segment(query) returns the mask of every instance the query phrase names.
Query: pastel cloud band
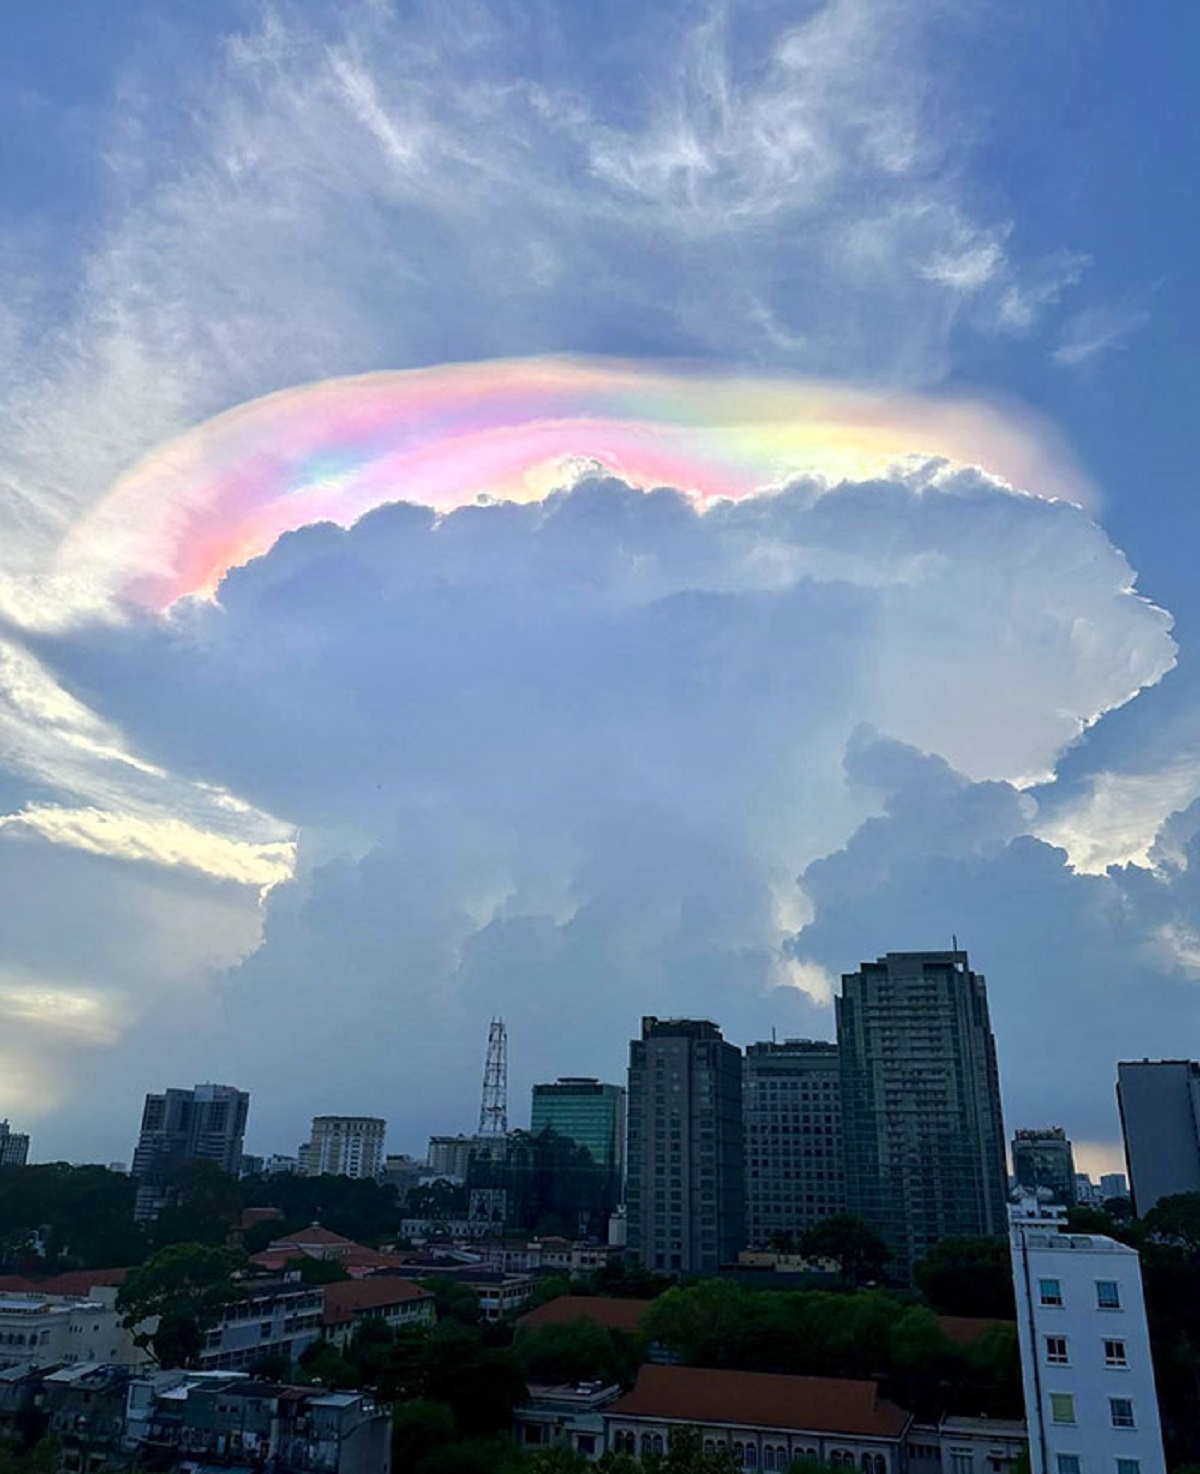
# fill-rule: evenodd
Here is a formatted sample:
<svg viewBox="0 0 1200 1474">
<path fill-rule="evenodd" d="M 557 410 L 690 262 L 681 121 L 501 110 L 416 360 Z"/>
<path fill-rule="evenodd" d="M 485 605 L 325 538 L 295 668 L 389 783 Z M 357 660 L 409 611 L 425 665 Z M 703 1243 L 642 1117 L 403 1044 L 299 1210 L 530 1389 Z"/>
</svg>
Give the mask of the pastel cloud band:
<svg viewBox="0 0 1200 1474">
<path fill-rule="evenodd" d="M 598 466 L 639 487 L 673 486 L 701 500 L 736 499 L 802 477 L 867 480 L 912 455 L 975 465 L 1021 490 L 1087 505 L 1092 491 L 1052 432 L 1028 415 L 977 400 L 891 394 L 848 385 L 578 358 L 534 358 L 369 374 L 284 390 L 233 409 L 166 444 L 129 471 L 63 541 L 56 571 L 97 598 L 127 600 L 160 610 L 186 594 L 213 592 L 225 571 L 265 552 L 282 533 L 322 520 L 348 525 L 381 503 L 404 499 L 446 511 L 480 499 L 535 501 Z"/>
</svg>

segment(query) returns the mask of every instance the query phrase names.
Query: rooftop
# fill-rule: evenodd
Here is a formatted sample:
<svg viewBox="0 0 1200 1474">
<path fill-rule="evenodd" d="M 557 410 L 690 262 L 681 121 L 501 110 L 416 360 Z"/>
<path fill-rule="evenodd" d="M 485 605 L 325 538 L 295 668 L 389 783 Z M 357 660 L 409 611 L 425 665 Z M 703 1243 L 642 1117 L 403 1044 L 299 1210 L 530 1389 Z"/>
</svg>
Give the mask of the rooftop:
<svg viewBox="0 0 1200 1474">
<path fill-rule="evenodd" d="M 518 1318 L 518 1326 L 536 1328 L 541 1326 L 568 1324 L 582 1320 L 617 1330 L 636 1333 L 652 1302 L 633 1298 L 612 1298 L 564 1295 L 545 1303 Z"/>
<path fill-rule="evenodd" d="M 902 1435 L 911 1420 L 909 1413 L 879 1397 L 876 1382 L 688 1367 L 644 1365 L 633 1390 L 607 1408 L 606 1417 L 639 1416 L 688 1423 L 760 1427 L 896 1439 Z"/>
<path fill-rule="evenodd" d="M 433 1300 L 432 1294 L 408 1280 L 389 1276 L 354 1280 L 331 1284 L 324 1287 L 323 1323 L 327 1326 L 349 1322 L 357 1311 L 386 1307 L 424 1300 Z"/>
</svg>

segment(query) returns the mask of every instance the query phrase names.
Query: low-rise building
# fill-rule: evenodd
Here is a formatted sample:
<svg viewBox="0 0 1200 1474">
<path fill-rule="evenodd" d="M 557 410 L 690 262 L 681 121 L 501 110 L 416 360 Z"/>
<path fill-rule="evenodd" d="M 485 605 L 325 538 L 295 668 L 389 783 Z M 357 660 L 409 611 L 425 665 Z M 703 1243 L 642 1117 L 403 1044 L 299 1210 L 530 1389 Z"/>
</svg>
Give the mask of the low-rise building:
<svg viewBox="0 0 1200 1474">
<path fill-rule="evenodd" d="M 621 1391 L 619 1385 L 594 1382 L 550 1386 L 530 1385 L 527 1401 L 514 1412 L 515 1438 L 523 1448 L 567 1448 L 593 1460 L 604 1451 L 605 1434 L 603 1410 L 618 1399 Z"/>
<path fill-rule="evenodd" d="M 140 1368 L 152 1359 L 148 1351 L 138 1345 L 132 1332 L 124 1326 L 122 1314 L 116 1308 L 117 1289 L 97 1286 L 87 1294 L 48 1294 L 35 1290 L 24 1292 L 0 1292 L 0 1368 L 26 1366 L 35 1367 L 59 1364 L 100 1363 Z"/>
<path fill-rule="evenodd" d="M 1027 1451 L 1028 1443 L 1026 1427 L 1023 1421 L 969 1417 L 946 1417 L 937 1425 L 912 1425 L 907 1438 L 907 1474 L 1011 1474 Z"/>
<path fill-rule="evenodd" d="M 132 1374 L 129 1369 L 92 1364 L 81 1364 L 46 1373 L 42 1379 L 39 1401 L 49 1435 L 57 1441 L 60 1474 L 88 1474 L 118 1464 L 125 1438 L 125 1405 Z"/>
<path fill-rule="evenodd" d="M 324 1287 L 323 1333 L 326 1340 L 339 1347 L 344 1347 L 358 1330 L 367 1325 L 384 1325 L 391 1329 L 434 1324 L 435 1317 L 435 1296 L 408 1280 L 388 1275 L 331 1284 Z"/>
<path fill-rule="evenodd" d="M 905 1466 L 905 1441 L 912 1416 L 879 1396 L 876 1382 L 674 1366 L 644 1365 L 633 1390 L 604 1408 L 605 1449 L 642 1457 L 666 1452 L 673 1426 L 688 1425 L 699 1428 L 705 1453 L 728 1451 L 742 1469 L 779 1471 L 804 1458 L 861 1470 L 865 1474 L 901 1474 Z"/>
<path fill-rule="evenodd" d="M 294 1362 L 321 1337 L 324 1308 L 323 1288 L 319 1286 L 306 1286 L 296 1280 L 282 1281 L 246 1282 L 245 1297 L 225 1308 L 218 1323 L 206 1332 L 197 1365 L 203 1370 L 249 1370 L 268 1356 L 284 1356 Z"/>
<path fill-rule="evenodd" d="M 317 1222 L 306 1228 L 272 1241 L 265 1250 L 251 1257 L 251 1264 L 270 1273 L 278 1273 L 286 1270 L 297 1261 L 305 1258 L 336 1263 L 352 1277 L 360 1277 L 398 1268 L 403 1261 L 400 1256 L 379 1251 L 335 1233 Z"/>
<path fill-rule="evenodd" d="M 189 1471 L 214 1468 L 287 1470 L 289 1474 L 390 1474 L 391 1414 L 360 1391 L 329 1392 L 322 1388 L 293 1387 L 231 1375 L 167 1373 L 130 1387 L 125 1446 L 140 1466 Z"/>
</svg>

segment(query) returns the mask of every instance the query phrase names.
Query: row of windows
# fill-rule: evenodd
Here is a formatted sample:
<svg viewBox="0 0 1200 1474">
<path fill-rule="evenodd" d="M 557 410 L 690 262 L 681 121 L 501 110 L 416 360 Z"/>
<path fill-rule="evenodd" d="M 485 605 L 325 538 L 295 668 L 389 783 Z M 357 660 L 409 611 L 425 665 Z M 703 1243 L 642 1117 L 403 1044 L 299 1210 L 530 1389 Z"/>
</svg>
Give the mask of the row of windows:
<svg viewBox="0 0 1200 1474">
<path fill-rule="evenodd" d="M 643 1432 L 639 1438 L 631 1431 L 618 1431 L 613 1440 L 614 1450 L 619 1453 L 661 1456 L 665 1451 L 664 1434 Z M 735 1465 L 741 1468 L 754 1469 L 759 1467 L 758 1449 L 754 1443 L 735 1442 L 730 1446 L 725 1439 L 705 1438 L 703 1445 L 704 1455 L 709 1458 L 731 1451 Z M 817 1448 L 797 1449 L 790 1455 L 786 1444 L 763 1443 L 761 1466 L 763 1470 L 787 1470 L 794 1460 L 802 1458 L 817 1462 L 819 1456 Z M 862 1453 L 861 1468 L 864 1474 L 886 1474 L 887 1462 L 881 1454 Z M 849 1449 L 833 1449 L 826 1460 L 832 1467 L 856 1468 L 855 1454 Z"/>
<path fill-rule="evenodd" d="M 1057 1474 L 1084 1474 L 1081 1456 L 1073 1453 L 1059 1453 L 1057 1457 Z M 1135 1458 L 1116 1458 L 1115 1463 L 1115 1474 L 1141 1474 L 1141 1462 Z"/>
<path fill-rule="evenodd" d="M 1072 1394 L 1050 1392 L 1049 1396 L 1051 1419 L 1056 1425 L 1074 1425 L 1076 1421 L 1075 1398 Z M 1131 1399 L 1123 1397 L 1109 1397 L 1111 1427 L 1131 1429 L 1136 1427 L 1133 1403 Z"/>
<path fill-rule="evenodd" d="M 1119 1285 L 1116 1281 L 1095 1280 L 1096 1308 L 1116 1311 L 1121 1308 Z M 1062 1307 L 1064 1303 L 1061 1280 L 1054 1278 L 1042 1278 L 1038 1280 L 1040 1302 L 1043 1306 Z"/>
<path fill-rule="evenodd" d="M 1128 1364 L 1125 1340 L 1110 1338 L 1103 1338 L 1102 1343 L 1105 1365 L 1114 1368 L 1125 1368 Z M 1054 1365 L 1070 1365 L 1070 1360 L 1068 1339 L 1063 1336 L 1049 1336 L 1045 1337 L 1047 1362 Z"/>
</svg>

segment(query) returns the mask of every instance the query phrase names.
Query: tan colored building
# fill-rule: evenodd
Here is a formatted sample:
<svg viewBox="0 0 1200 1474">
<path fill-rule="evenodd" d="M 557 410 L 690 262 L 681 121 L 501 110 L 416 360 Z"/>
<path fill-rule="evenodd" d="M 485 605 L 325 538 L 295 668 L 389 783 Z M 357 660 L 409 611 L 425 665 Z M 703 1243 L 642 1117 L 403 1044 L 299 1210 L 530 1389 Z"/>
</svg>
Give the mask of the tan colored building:
<svg viewBox="0 0 1200 1474">
<path fill-rule="evenodd" d="M 340 1348 L 344 1347 L 358 1330 L 367 1325 L 384 1325 L 391 1329 L 433 1325 L 435 1318 L 435 1298 L 431 1293 L 407 1280 L 389 1275 L 325 1285 L 322 1326 L 325 1339 Z"/>
<path fill-rule="evenodd" d="M 331 1175 L 359 1179 L 376 1179 L 382 1170 L 386 1121 L 380 1118 L 368 1117 L 321 1116 L 313 1118 L 310 1140 L 299 1149 L 300 1171 L 307 1176 Z"/>
</svg>

